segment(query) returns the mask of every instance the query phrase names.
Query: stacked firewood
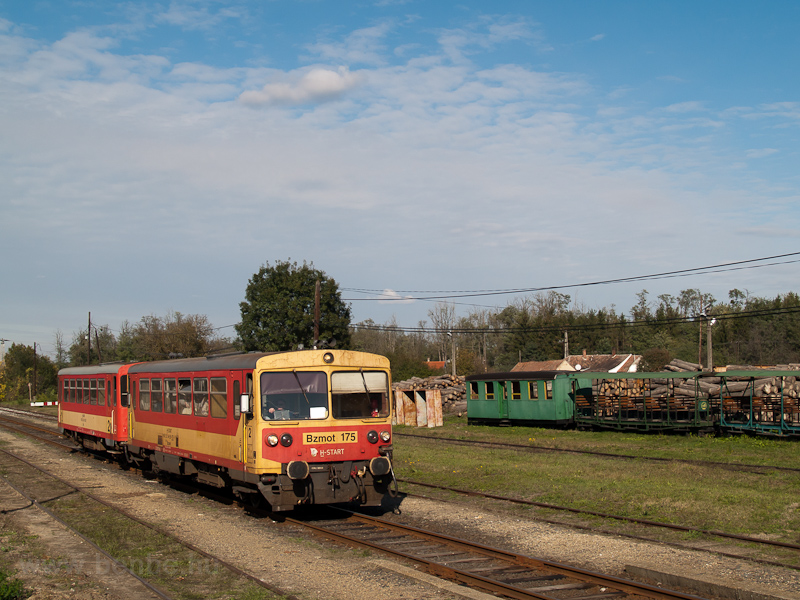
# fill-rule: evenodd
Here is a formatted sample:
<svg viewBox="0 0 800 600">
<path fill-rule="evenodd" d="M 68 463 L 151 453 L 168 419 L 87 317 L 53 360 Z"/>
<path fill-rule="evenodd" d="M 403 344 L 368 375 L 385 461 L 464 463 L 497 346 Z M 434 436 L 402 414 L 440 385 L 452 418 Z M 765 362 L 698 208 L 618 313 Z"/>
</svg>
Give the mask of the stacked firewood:
<svg viewBox="0 0 800 600">
<path fill-rule="evenodd" d="M 441 390 L 441 396 L 443 405 L 447 403 L 453 403 L 464 399 L 466 392 L 465 378 L 462 376 L 440 375 L 426 378 L 413 377 L 407 380 L 396 382 L 392 386 L 394 390 L 410 391 L 431 390 Z"/>
</svg>

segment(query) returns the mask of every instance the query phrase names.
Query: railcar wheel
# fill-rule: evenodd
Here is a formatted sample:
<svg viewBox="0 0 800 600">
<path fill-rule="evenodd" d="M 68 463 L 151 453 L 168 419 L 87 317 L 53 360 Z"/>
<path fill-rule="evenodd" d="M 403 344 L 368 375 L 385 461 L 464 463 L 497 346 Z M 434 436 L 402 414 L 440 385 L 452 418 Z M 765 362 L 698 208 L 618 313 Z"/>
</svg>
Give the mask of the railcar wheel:
<svg viewBox="0 0 800 600">
<path fill-rule="evenodd" d="M 249 498 L 248 497 L 249 505 L 252 509 L 263 510 L 268 507 L 268 503 L 262 494 L 258 490 L 257 492 L 248 494 Z"/>
</svg>

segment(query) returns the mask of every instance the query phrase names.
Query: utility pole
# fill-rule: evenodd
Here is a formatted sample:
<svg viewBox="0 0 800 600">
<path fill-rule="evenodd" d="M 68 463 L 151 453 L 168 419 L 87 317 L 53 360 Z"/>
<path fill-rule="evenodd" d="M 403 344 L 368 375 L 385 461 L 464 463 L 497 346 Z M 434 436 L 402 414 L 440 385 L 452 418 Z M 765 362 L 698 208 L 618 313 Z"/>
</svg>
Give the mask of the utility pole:
<svg viewBox="0 0 800 600">
<path fill-rule="evenodd" d="M 315 285 L 315 294 L 314 317 L 314 348 L 319 344 L 320 328 L 320 320 L 321 316 L 320 312 L 321 290 L 321 284 L 319 278 Z"/>
<path fill-rule="evenodd" d="M 708 370 L 713 372 L 713 362 L 712 339 L 712 327 L 715 323 L 717 319 L 713 318 L 707 323 L 707 354 Z"/>
<path fill-rule="evenodd" d="M 91 364 L 91 311 L 88 314 L 88 318 L 87 337 L 86 335 L 87 343 L 87 364 Z"/>
<path fill-rule="evenodd" d="M 101 347 L 99 339 L 99 333 L 96 327 L 95 330 L 95 335 L 96 345 L 98 357 L 98 363 L 102 363 Z"/>
<path fill-rule="evenodd" d="M 37 361 L 36 344 L 34 341 L 33 348 L 34 351 L 33 356 L 33 390 L 32 395 L 35 402 L 37 394 Z"/>
</svg>

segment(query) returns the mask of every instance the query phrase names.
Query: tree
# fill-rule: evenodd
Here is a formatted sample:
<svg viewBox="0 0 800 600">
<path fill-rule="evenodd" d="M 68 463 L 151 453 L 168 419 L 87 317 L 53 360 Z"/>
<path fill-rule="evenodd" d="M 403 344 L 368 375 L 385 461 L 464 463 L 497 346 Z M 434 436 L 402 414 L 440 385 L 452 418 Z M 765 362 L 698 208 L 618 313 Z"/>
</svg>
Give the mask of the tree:
<svg viewBox="0 0 800 600">
<path fill-rule="evenodd" d="M 246 289 L 245 301 L 240 303 L 241 323 L 236 326 L 236 330 L 245 350 L 279 351 L 292 349 L 301 344 L 305 347 L 314 346 L 315 284 L 320 281 L 320 300 L 319 343 L 339 347 L 348 347 L 350 342 L 350 307 L 342 301 L 337 282 L 305 261 L 301 267 L 294 263 L 280 261 L 271 266 L 268 262 L 250 279 Z"/>
<path fill-rule="evenodd" d="M 17 401 L 27 399 L 34 388 L 38 395 L 56 386 L 57 368 L 48 357 L 36 353 L 34 347 L 18 344 L 13 344 L 5 356 L 3 367 L 3 395 L 2 400 Z"/>
<path fill-rule="evenodd" d="M 151 315 L 142 317 L 138 323 L 132 325 L 127 322 L 122 324 L 116 348 L 118 358 L 125 360 L 161 360 L 173 357 L 194 357 L 203 356 L 225 347 L 225 342 L 214 337 L 214 329 L 205 315 L 185 315 L 176 311 L 171 311 L 164 318 Z"/>
</svg>

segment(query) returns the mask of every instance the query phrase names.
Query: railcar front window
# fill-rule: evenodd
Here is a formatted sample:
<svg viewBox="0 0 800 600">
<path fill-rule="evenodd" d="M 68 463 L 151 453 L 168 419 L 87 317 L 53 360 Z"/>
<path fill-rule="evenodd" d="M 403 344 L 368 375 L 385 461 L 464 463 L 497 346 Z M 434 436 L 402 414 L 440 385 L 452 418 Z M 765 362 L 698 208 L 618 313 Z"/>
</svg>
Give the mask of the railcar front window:
<svg viewBox="0 0 800 600">
<path fill-rule="evenodd" d="M 334 418 L 359 418 L 386 417 L 389 413 L 389 401 L 388 378 L 385 372 L 354 371 L 356 372 L 336 372 L 332 374 L 331 379 L 332 405 Z"/>
<path fill-rule="evenodd" d="M 267 372 L 261 374 L 260 382 L 261 402 L 261 417 L 266 420 L 296 420 L 323 419 L 328 416 L 328 398 L 327 379 L 324 372 L 311 372 L 293 371 L 291 372 Z"/>
</svg>

